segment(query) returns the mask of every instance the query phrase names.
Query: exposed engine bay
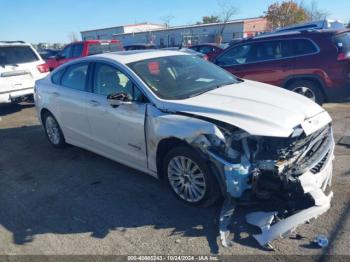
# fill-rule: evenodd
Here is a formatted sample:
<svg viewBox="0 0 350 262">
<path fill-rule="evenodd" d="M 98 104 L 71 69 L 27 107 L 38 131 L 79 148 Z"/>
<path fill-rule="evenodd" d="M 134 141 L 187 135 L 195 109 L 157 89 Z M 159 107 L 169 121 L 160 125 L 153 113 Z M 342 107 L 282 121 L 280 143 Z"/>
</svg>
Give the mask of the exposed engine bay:
<svg viewBox="0 0 350 262">
<path fill-rule="evenodd" d="M 309 135 L 306 134 L 301 126 L 295 129 L 289 138 L 252 136 L 245 132 L 229 125 L 217 123 L 225 139 L 223 140 L 214 135 L 203 135 L 195 141 L 203 151 L 207 152 L 214 161 L 223 164 L 222 173 L 226 182 L 227 196 L 221 212 L 220 223 L 220 233 L 223 246 L 229 246 L 227 227 L 237 205 L 250 202 L 265 202 L 269 206 L 273 206 L 273 210 L 264 210 L 247 215 L 247 222 L 261 228 L 262 234 L 253 236 L 263 246 L 269 245 L 269 242 L 275 238 L 293 230 L 298 225 L 328 210 L 332 193 L 327 196 L 324 193 L 331 181 L 331 168 L 334 144 L 331 125 L 328 124 Z M 317 210 L 306 215 L 302 213 L 295 218 L 295 214 L 302 210 L 308 210 L 315 206 Z M 306 186 L 310 179 L 322 181 L 311 186 L 312 190 Z M 322 206 L 320 211 L 317 206 Z M 314 178 L 318 175 L 322 178 Z M 277 229 L 272 225 L 277 225 Z"/>
</svg>

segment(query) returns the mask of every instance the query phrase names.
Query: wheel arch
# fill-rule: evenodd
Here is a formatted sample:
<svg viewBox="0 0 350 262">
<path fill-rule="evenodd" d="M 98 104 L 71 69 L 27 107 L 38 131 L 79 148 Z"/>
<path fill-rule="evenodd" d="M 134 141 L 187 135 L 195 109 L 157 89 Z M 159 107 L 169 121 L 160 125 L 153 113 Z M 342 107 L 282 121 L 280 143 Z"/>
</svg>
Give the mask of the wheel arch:
<svg viewBox="0 0 350 262">
<path fill-rule="evenodd" d="M 166 154 L 173 148 L 181 145 L 186 146 L 193 148 L 186 141 L 176 137 L 168 137 L 159 141 L 156 152 L 156 162 L 158 177 L 161 179 L 165 178 L 164 177 L 163 166 L 163 162 Z"/>
<path fill-rule="evenodd" d="M 288 77 L 283 83 L 283 88 L 286 88 L 292 84 L 298 81 L 309 81 L 316 85 L 319 88 L 323 95 L 325 99 L 326 100 L 327 100 L 327 96 L 325 90 L 325 84 L 321 77 L 317 75 L 312 75 L 306 74 L 304 75 L 296 75 Z"/>
</svg>

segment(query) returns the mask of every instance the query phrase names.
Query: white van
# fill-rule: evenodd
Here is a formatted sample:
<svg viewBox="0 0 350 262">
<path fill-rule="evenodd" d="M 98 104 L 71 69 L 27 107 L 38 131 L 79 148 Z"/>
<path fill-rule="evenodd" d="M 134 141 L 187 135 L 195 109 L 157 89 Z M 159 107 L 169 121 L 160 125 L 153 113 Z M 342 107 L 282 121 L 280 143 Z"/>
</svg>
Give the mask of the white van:
<svg viewBox="0 0 350 262">
<path fill-rule="evenodd" d="M 23 98 L 33 96 L 35 81 L 44 77 L 48 74 L 49 70 L 45 62 L 30 44 L 20 41 L 0 41 L 0 103 L 6 103 L 19 101 Z"/>
</svg>

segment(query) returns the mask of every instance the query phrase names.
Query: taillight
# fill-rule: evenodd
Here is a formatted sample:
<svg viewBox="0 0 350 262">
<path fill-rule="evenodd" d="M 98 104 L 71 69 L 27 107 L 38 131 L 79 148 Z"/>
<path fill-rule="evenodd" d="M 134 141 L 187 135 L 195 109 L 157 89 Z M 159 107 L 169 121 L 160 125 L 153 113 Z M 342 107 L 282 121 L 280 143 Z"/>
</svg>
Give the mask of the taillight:
<svg viewBox="0 0 350 262">
<path fill-rule="evenodd" d="M 49 72 L 49 66 L 45 63 L 43 64 L 37 65 L 37 69 L 38 69 L 40 73 L 45 73 Z"/>
<path fill-rule="evenodd" d="M 337 57 L 337 61 L 342 61 L 348 59 L 350 59 L 350 53 L 348 53 L 340 52 Z"/>
</svg>

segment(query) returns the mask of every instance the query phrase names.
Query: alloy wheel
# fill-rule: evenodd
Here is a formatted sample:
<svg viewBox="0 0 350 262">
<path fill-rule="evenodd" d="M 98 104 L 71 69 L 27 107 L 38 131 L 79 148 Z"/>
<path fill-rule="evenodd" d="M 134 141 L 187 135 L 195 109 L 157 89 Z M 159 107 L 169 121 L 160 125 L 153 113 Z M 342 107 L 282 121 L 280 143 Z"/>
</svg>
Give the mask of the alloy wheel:
<svg viewBox="0 0 350 262">
<path fill-rule="evenodd" d="M 293 91 L 310 99 L 313 101 L 316 101 L 316 96 L 313 90 L 309 89 L 311 88 L 300 86 L 302 87 L 297 87 L 292 90 Z"/>
<path fill-rule="evenodd" d="M 168 168 L 168 177 L 170 185 L 177 195 L 183 199 L 188 202 L 198 202 L 204 198 L 206 191 L 206 183 L 205 178 L 203 173 L 197 164 L 192 160 L 186 157 L 182 156 L 175 156 L 169 161 Z"/>
<path fill-rule="evenodd" d="M 52 144 L 57 145 L 59 144 L 61 140 L 61 136 L 58 124 L 56 120 L 51 116 L 49 116 L 46 118 L 45 125 L 46 131 L 49 139 Z"/>
</svg>

